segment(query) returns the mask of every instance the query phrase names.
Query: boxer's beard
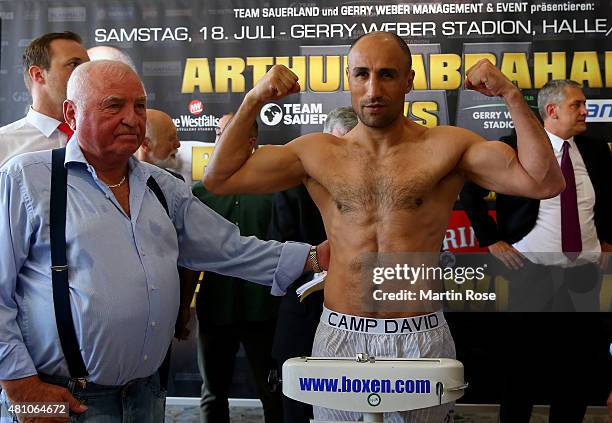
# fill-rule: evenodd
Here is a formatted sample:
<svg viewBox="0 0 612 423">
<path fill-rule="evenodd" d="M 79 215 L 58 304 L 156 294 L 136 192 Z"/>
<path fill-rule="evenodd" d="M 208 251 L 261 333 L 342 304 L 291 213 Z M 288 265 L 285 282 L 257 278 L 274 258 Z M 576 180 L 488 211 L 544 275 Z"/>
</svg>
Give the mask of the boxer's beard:
<svg viewBox="0 0 612 423">
<path fill-rule="evenodd" d="M 401 113 L 401 109 L 395 110 L 398 109 L 381 97 L 371 97 L 361 102 L 357 111 L 357 114 L 361 122 L 365 125 L 372 128 L 384 128 L 391 125 L 398 117 Z M 382 113 L 376 114 L 370 114 L 367 107 L 372 105 L 379 105 L 383 108 Z"/>
</svg>

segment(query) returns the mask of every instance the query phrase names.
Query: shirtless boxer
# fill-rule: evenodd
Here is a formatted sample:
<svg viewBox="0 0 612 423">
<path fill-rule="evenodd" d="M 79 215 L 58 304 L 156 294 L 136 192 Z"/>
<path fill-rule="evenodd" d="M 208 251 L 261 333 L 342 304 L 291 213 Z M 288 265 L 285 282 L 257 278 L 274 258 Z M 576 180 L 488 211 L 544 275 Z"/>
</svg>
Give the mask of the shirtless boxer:
<svg viewBox="0 0 612 423">
<path fill-rule="evenodd" d="M 495 192 L 545 199 L 557 195 L 564 187 L 564 180 L 545 132 L 515 86 L 487 60 L 480 61 L 467 72 L 465 86 L 489 96 L 501 96 L 511 114 L 519 139 L 518 154 L 503 143 L 488 141 L 465 129 L 446 126 L 426 128 L 403 117 L 405 94 L 411 90 L 414 76 L 409 49 L 403 40 L 391 33 L 369 33 L 357 40 L 349 51 L 347 70 L 353 108 L 359 117 L 360 123 L 341 139 L 329 134 L 315 133 L 302 136 L 282 146 L 263 146 L 252 156 L 248 141 L 249 129 L 264 104 L 300 91 L 297 76 L 283 66 L 274 66 L 246 96 L 234 118 L 221 137 L 205 175 L 205 187 L 218 194 L 243 192 L 260 193 L 280 191 L 303 182 L 320 210 L 331 247 L 331 260 L 325 287 L 325 307 L 313 348 L 313 356 L 353 356 L 358 352 L 391 357 L 455 357 L 454 343 L 441 313 L 436 313 L 440 323 L 425 330 L 411 325 L 406 333 L 385 334 L 385 319 L 416 320 L 415 312 L 365 312 L 361 300 L 373 287 L 362 284 L 359 272 L 363 256 L 370 253 L 439 252 L 456 197 L 467 178 Z M 451 404 L 387 416 L 387 421 L 440 422 L 449 419 Z M 365 333 L 336 325 L 344 315 L 376 317 L 376 326 Z M 357 420 L 360 414 L 315 408 L 315 418 L 321 420 Z"/>
</svg>

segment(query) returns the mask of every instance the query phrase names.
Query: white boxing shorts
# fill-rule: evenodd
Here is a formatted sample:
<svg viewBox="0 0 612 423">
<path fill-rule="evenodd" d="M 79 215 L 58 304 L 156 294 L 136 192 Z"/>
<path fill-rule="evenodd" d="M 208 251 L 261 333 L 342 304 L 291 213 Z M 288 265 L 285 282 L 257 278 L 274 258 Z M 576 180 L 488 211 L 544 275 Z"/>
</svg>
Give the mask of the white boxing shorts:
<svg viewBox="0 0 612 423">
<path fill-rule="evenodd" d="M 312 356 L 319 357 L 353 357 L 362 352 L 375 357 L 420 358 L 456 358 L 455 345 L 442 311 L 418 316 L 395 319 L 378 319 L 348 315 L 332 311 L 324 307 L 314 340 Z M 402 412 L 384 413 L 384 423 L 453 423 L 454 403 L 448 403 L 443 405 L 416 410 Z M 361 421 L 363 417 L 362 413 L 336 410 L 319 407 L 314 407 L 314 417 L 316 422 L 337 421 L 343 422 L 354 421 Z"/>
</svg>

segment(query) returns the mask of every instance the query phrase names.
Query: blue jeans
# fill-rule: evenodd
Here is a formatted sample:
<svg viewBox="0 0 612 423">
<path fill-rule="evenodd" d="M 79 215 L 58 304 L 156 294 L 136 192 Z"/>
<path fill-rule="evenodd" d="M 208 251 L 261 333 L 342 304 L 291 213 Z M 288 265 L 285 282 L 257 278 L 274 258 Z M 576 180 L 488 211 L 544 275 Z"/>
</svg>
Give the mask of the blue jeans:
<svg viewBox="0 0 612 423">
<path fill-rule="evenodd" d="M 74 397 L 88 407 L 87 411 L 79 415 L 71 413 L 70 423 L 164 423 L 166 392 L 160 386 L 159 376 L 157 372 L 149 377 L 133 380 L 122 386 L 107 386 L 90 383 L 83 389 L 69 386 L 69 378 L 56 376 L 38 375 L 44 382 L 62 386 L 70 389 Z M 2 405 L 4 409 L 0 412 L 0 423 L 6 423 L 17 422 L 16 417 L 8 414 L 6 398 L 2 398 Z"/>
</svg>

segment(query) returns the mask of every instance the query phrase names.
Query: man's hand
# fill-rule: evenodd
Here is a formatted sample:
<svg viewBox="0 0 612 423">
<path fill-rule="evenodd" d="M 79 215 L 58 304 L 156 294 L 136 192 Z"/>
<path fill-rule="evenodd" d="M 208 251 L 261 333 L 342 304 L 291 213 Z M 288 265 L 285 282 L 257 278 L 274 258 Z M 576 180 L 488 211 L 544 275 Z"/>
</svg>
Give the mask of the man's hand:
<svg viewBox="0 0 612 423">
<path fill-rule="evenodd" d="M 276 100 L 291 94 L 299 92 L 301 88 L 298 82 L 298 76 L 286 67 L 282 65 L 274 65 L 246 96 L 260 104 L 273 100 Z"/>
<path fill-rule="evenodd" d="M 510 93 L 519 91 L 508 78 L 487 59 L 481 59 L 466 72 L 465 87 L 467 89 L 475 90 L 487 96 L 492 97 L 494 96 L 505 97 Z"/>
<path fill-rule="evenodd" d="M 326 240 L 317 246 L 317 259 L 320 266 L 322 270 L 328 270 L 330 261 L 330 248 L 328 240 Z"/>
<path fill-rule="evenodd" d="M 328 239 L 316 246 L 317 261 L 321 270 L 328 270 L 329 266 L 330 258 L 330 249 Z M 303 272 L 314 272 L 310 257 L 307 257 L 304 265 Z"/>
<path fill-rule="evenodd" d="M 40 403 L 59 402 L 67 402 L 70 410 L 75 413 L 80 414 L 86 411 L 87 407 L 74 398 L 68 389 L 43 382 L 36 375 L 20 379 L 12 380 L 4 380 L 1 384 L 12 404 L 40 402 Z M 67 418 L 27 418 L 19 417 L 20 421 L 26 423 L 45 423 L 68 422 Z"/>
<path fill-rule="evenodd" d="M 513 247 L 504 241 L 498 241 L 488 247 L 490 253 L 494 255 L 497 259 L 504 263 L 507 268 L 511 270 L 517 270 L 523 267 L 523 256 Z"/>
</svg>

